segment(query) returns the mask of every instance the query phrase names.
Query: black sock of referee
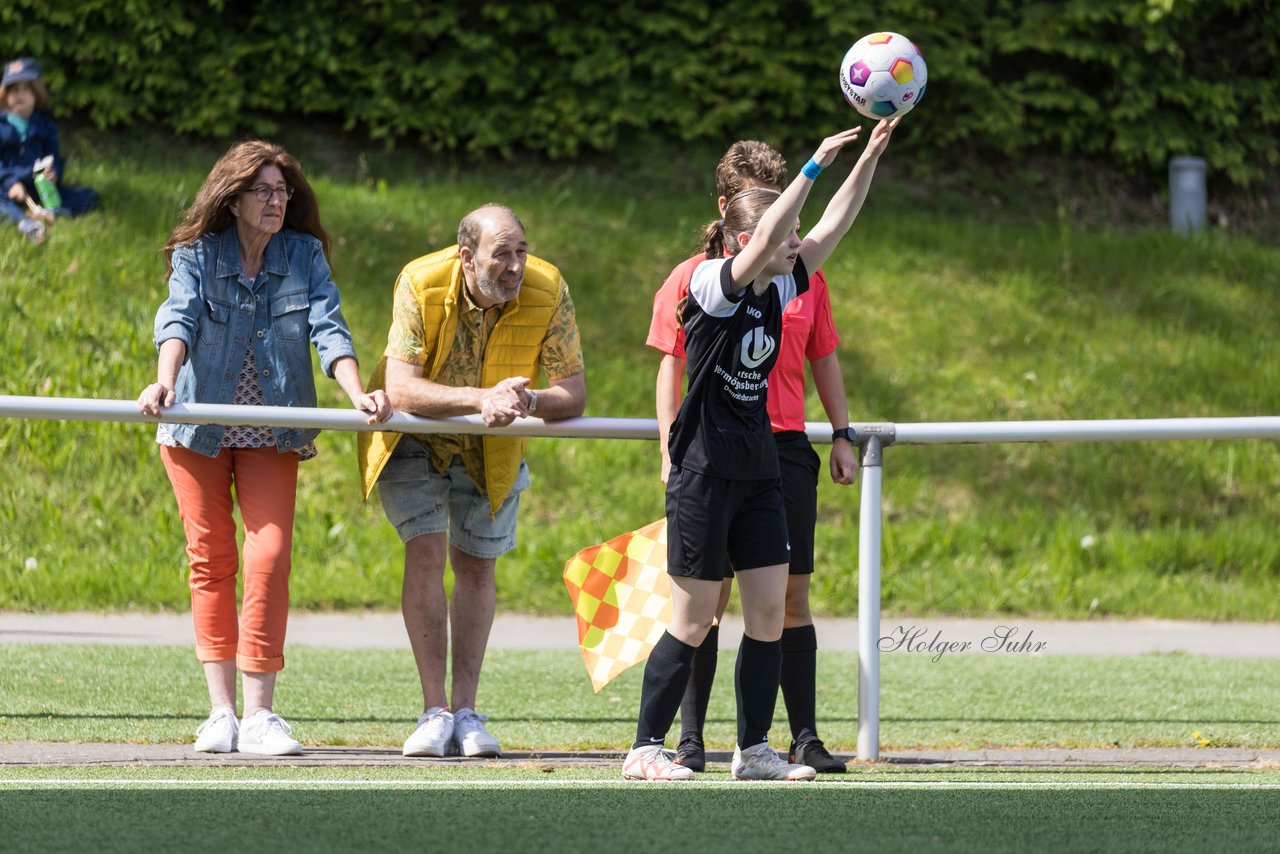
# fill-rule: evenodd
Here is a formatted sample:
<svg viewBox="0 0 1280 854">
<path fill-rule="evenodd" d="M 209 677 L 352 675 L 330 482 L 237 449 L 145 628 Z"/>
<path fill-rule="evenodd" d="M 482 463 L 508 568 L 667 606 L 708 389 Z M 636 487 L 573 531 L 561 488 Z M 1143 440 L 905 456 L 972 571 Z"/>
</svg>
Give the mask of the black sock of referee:
<svg viewBox="0 0 1280 854">
<path fill-rule="evenodd" d="M 632 747 L 648 746 L 662 743 L 674 719 L 689 678 L 689 672 L 696 648 L 677 639 L 665 631 L 650 653 L 644 671 L 636 740 Z"/>
<path fill-rule="evenodd" d="M 817 738 L 816 725 L 816 629 L 811 624 L 784 629 L 781 638 L 782 661 L 781 670 L 781 688 L 788 716 L 793 742 L 797 743 Z"/>
<path fill-rule="evenodd" d="M 743 634 L 735 669 L 735 685 L 738 709 L 738 746 L 744 750 L 766 741 L 773 717 L 778 691 L 782 653 L 780 641 L 762 641 L 753 639 Z"/>
<path fill-rule="evenodd" d="M 681 738 L 682 742 L 692 737 L 701 739 L 703 732 L 711 690 L 714 682 L 718 660 L 718 626 L 713 624 L 702 644 L 698 646 L 693 657 L 690 677 L 681 702 L 680 713 L 682 727 Z"/>
</svg>

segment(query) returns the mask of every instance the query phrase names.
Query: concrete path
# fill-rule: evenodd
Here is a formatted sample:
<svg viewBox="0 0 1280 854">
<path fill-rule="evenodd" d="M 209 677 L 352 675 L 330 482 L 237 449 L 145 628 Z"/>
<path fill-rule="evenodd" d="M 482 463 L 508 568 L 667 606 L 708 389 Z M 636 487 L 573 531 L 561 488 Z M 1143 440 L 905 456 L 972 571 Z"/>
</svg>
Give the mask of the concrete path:
<svg viewBox="0 0 1280 854">
<path fill-rule="evenodd" d="M 0 745 L 0 768 L 19 768 L 24 766 L 101 767 L 105 766 L 268 767 L 272 765 L 344 767 L 351 766 L 389 766 L 434 767 L 454 765 L 487 765 L 495 767 L 617 767 L 622 761 L 625 753 L 605 751 L 560 752 L 554 751 L 508 751 L 501 759 L 405 758 L 396 747 L 307 747 L 302 756 L 266 757 L 241 754 L 197 754 L 186 744 L 143 745 L 110 743 L 63 743 L 18 741 Z M 1074 748 L 885 751 L 879 762 L 915 771 L 933 771 L 964 768 L 999 768 L 1068 770 L 1073 768 L 1200 769 L 1258 770 L 1280 768 L 1280 749 L 1179 747 L 1118 749 Z M 706 755 L 714 770 L 727 770 L 732 753 L 712 750 Z M 849 754 L 837 754 L 850 761 Z"/>
<path fill-rule="evenodd" d="M 1219 623 L 1146 619 L 1132 620 L 1046 621 L 1012 617 L 970 619 L 883 617 L 879 631 L 881 651 L 887 654 L 989 654 L 993 653 L 1123 655 L 1177 652 L 1231 658 L 1280 658 L 1280 623 Z M 31 614 L 0 611 L 0 643 L 65 643 L 163 645 L 193 645 L 194 639 L 189 614 Z M 290 616 L 289 639 L 290 645 L 347 648 L 408 648 L 405 632 L 399 613 L 369 612 L 365 613 L 296 613 Z M 496 618 L 490 647 L 508 649 L 577 649 L 576 623 L 572 617 L 535 617 L 506 614 Z M 831 651 L 857 651 L 859 623 L 852 619 L 824 619 L 817 621 L 820 648 Z M 729 617 L 721 630 L 721 648 L 735 649 L 741 635 L 741 621 Z"/>
</svg>

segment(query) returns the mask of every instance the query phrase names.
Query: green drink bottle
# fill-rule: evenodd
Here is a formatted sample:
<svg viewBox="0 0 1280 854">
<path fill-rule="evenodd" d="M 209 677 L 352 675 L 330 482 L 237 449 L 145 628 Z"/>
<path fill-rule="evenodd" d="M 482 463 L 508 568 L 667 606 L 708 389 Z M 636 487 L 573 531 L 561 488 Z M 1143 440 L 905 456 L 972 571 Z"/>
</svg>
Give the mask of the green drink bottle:
<svg viewBox="0 0 1280 854">
<path fill-rule="evenodd" d="M 36 161 L 33 168 L 33 181 L 43 207 L 49 210 L 54 210 L 62 206 L 62 201 L 55 183 L 45 175 L 45 170 L 51 167 L 53 163 L 52 155 Z"/>
</svg>

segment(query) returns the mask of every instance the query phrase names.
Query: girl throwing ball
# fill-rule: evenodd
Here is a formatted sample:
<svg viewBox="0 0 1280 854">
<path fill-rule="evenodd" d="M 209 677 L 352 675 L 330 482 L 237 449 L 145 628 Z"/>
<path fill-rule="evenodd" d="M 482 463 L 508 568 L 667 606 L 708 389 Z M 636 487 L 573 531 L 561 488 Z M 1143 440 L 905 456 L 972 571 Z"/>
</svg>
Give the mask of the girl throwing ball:
<svg viewBox="0 0 1280 854">
<path fill-rule="evenodd" d="M 777 453 L 766 408 L 768 376 L 777 358 L 783 308 L 808 287 L 809 272 L 822 265 L 851 226 L 866 197 L 877 164 L 898 121 L 881 121 L 873 130 L 861 156 L 813 229 L 802 240 L 798 234 L 798 216 L 819 174 L 859 135 L 859 127 L 827 137 L 793 182 L 782 192 L 759 188 L 740 193 L 727 204 L 723 218 L 707 226 L 705 246 L 707 259 L 695 269 L 682 310 L 689 389 L 669 433 L 671 468 L 667 484 L 668 568 L 672 583 L 673 615 L 667 630 L 651 652 L 645 668 L 636 739 L 624 762 L 623 777 L 644 780 L 690 780 L 694 771 L 676 763 L 664 743 L 687 684 L 693 655 L 712 624 L 726 567 L 731 565 L 737 578 L 745 628 L 735 668 L 738 734 L 731 770 L 735 779 L 808 780 L 816 776 L 813 767 L 785 762 L 767 743 L 779 684 L 784 607 L 790 556 Z"/>
</svg>

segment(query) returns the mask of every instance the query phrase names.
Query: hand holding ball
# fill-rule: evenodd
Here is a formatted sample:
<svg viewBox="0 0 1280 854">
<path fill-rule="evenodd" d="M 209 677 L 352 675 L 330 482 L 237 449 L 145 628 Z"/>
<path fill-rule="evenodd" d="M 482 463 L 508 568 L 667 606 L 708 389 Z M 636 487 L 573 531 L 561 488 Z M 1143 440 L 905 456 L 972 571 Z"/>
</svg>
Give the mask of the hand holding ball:
<svg viewBox="0 0 1280 854">
<path fill-rule="evenodd" d="M 927 67 L 919 50 L 913 42 L 898 33 L 882 32 L 868 35 L 856 42 L 845 54 L 840 67 L 840 86 L 845 98 L 852 107 L 866 117 L 874 120 L 894 118 L 910 111 L 923 96 L 927 81 Z"/>
</svg>

